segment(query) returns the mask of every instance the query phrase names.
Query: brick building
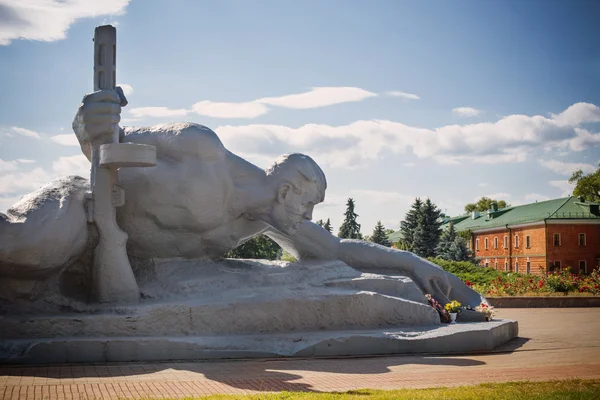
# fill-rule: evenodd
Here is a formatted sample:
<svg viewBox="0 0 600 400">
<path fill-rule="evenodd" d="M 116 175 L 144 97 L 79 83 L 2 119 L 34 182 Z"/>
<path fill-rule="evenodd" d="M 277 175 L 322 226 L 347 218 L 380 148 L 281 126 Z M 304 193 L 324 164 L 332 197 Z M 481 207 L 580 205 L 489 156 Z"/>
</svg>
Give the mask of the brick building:
<svg viewBox="0 0 600 400">
<path fill-rule="evenodd" d="M 543 274 L 556 268 L 570 267 L 573 272 L 588 273 L 600 266 L 600 217 L 599 204 L 586 202 L 582 198 L 570 197 L 499 209 L 494 205 L 485 213 L 476 212 L 449 219 L 443 223 L 447 226 L 451 221 L 459 232 L 471 232 L 470 246 L 481 265 L 509 272 Z"/>
</svg>

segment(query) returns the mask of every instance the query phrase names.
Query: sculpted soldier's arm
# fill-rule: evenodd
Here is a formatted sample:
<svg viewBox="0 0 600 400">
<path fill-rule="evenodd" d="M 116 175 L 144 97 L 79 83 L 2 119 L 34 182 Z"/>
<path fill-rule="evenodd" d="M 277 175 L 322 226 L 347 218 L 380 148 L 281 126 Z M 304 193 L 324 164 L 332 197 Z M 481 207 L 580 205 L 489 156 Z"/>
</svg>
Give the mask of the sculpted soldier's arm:
<svg viewBox="0 0 600 400">
<path fill-rule="evenodd" d="M 267 232 L 267 234 L 293 255 L 301 260 L 306 259 L 340 260 L 352 267 L 365 272 L 400 274 L 410 277 L 421 289 L 425 293 L 431 294 L 442 303 L 451 299 L 455 299 L 466 305 L 478 306 L 483 300 L 482 296 L 471 289 L 455 276 L 446 272 L 438 266 L 410 252 L 396 250 L 365 241 L 348 239 L 340 239 L 314 223 L 307 221 L 301 225 L 294 236 L 288 236 L 279 232 Z"/>
</svg>

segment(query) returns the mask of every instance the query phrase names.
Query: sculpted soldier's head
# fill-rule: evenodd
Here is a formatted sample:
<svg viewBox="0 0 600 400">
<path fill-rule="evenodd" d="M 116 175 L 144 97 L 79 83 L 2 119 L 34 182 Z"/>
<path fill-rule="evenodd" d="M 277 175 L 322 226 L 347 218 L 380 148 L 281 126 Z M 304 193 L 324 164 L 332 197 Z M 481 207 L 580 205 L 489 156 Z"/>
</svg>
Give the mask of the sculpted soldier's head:
<svg viewBox="0 0 600 400">
<path fill-rule="evenodd" d="M 276 197 L 271 210 L 271 221 L 275 228 L 285 233 L 292 235 L 303 221 L 312 219 L 312 213 L 314 206 L 324 200 L 327 183 L 324 173 L 312 158 L 302 154 L 294 153 L 281 156 L 266 170 L 267 178 L 271 187 L 276 188 Z"/>
</svg>

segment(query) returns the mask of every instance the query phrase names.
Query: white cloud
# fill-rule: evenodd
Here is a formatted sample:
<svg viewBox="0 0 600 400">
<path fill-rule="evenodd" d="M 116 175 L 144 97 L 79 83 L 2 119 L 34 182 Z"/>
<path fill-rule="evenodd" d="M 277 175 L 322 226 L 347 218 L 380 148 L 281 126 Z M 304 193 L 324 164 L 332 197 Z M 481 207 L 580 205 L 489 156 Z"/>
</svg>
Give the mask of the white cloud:
<svg viewBox="0 0 600 400">
<path fill-rule="evenodd" d="M 121 87 L 125 96 L 130 96 L 134 91 L 133 87 L 130 84 L 120 83 L 115 86 L 117 86 Z"/>
<path fill-rule="evenodd" d="M 69 28 L 77 19 L 95 17 L 106 15 L 116 15 L 123 14 L 130 0 L 106 0 L 100 1 L 78 0 L 63 1 L 45 0 L 0 0 L 0 14 L 2 22 L 0 30 L 0 45 L 8 45 L 13 39 L 20 39 L 44 41 L 54 41 L 64 39 Z"/>
<path fill-rule="evenodd" d="M 192 110 L 200 115 L 218 118 L 254 118 L 267 113 L 269 109 L 263 104 L 255 102 L 246 102 L 238 103 L 202 101 L 197 103 L 192 106 Z"/>
<path fill-rule="evenodd" d="M 16 133 L 23 136 L 30 137 L 37 139 L 40 139 L 41 137 L 39 133 L 34 131 L 19 127 L 13 127 L 15 126 L 11 127 L 11 130 Z"/>
<path fill-rule="evenodd" d="M 567 180 L 554 180 L 547 182 L 552 186 L 553 186 L 557 188 L 561 191 L 561 195 L 564 196 L 569 196 L 572 192 L 574 188 L 574 185 L 570 184 Z"/>
<path fill-rule="evenodd" d="M 593 172 L 596 168 L 594 165 L 581 163 L 573 163 L 563 162 L 555 160 L 540 160 L 539 163 L 543 166 L 550 169 L 556 173 L 567 176 L 571 176 L 574 171 L 581 169 L 585 173 Z"/>
<path fill-rule="evenodd" d="M 27 193 L 37 189 L 44 185 L 53 179 L 68 175 L 77 175 L 85 177 L 89 177 L 90 163 L 83 155 L 66 157 L 59 157 L 52 165 L 51 171 L 38 167 L 31 170 L 21 170 L 18 165 L 30 165 L 32 160 L 22 160 L 18 163 L 15 161 L 7 162 L 0 160 L 0 198 L 8 199 L 3 204 L 9 201 L 14 201 L 19 200 L 12 195 Z"/>
<path fill-rule="evenodd" d="M 414 100 L 419 100 L 420 98 L 418 95 L 399 91 L 389 91 L 385 93 L 387 96 L 396 97 L 400 97 L 405 99 Z"/>
<path fill-rule="evenodd" d="M 576 103 L 557 115 L 552 114 L 552 119 L 556 121 L 559 125 L 576 126 L 585 123 L 589 123 L 600 122 L 600 107 L 593 104 L 579 102 L 581 103 Z"/>
<path fill-rule="evenodd" d="M 77 156 L 61 157 L 57 160 L 53 162 L 52 167 L 55 177 L 65 176 L 70 175 L 76 175 L 84 177 L 89 177 L 91 165 L 87 158 L 83 155 L 75 155 Z"/>
<path fill-rule="evenodd" d="M 30 171 L 20 172 L 20 171 L 0 176 L 0 195 L 8 195 L 27 192 L 37 189 L 47 183 L 51 178 L 50 174 L 41 168 L 36 168 Z"/>
<path fill-rule="evenodd" d="M 348 168 L 358 168 L 379 158 L 385 153 L 398 154 L 410 151 L 420 158 L 432 158 L 443 164 L 457 164 L 466 162 L 494 164 L 525 161 L 538 149 L 551 145 L 556 145 L 579 138 L 581 134 L 577 127 L 561 125 L 554 119 L 541 116 L 509 115 L 494 123 L 490 122 L 464 125 L 449 125 L 434 129 L 426 129 L 386 120 L 357 121 L 348 125 L 338 126 L 310 124 L 295 128 L 278 125 L 232 125 L 219 126 L 215 130 L 229 149 L 250 155 L 271 156 L 293 151 L 306 152 L 317 157 L 329 166 Z M 577 123 L 593 118 L 589 114 L 581 116 Z M 600 139 L 600 133 L 589 134 L 593 137 Z"/>
<path fill-rule="evenodd" d="M 254 102 L 275 106 L 294 109 L 307 109 L 323 107 L 338 104 L 350 102 L 358 102 L 378 95 L 360 88 L 352 87 L 315 87 L 308 92 L 277 97 L 269 97 L 256 100 Z"/>
<path fill-rule="evenodd" d="M 406 162 L 408 163 L 404 163 L 404 166 L 410 167 L 414 167 L 416 164 L 413 162 Z"/>
<path fill-rule="evenodd" d="M 18 170 L 18 166 L 17 162 L 13 161 L 5 161 L 1 159 L 0 160 L 0 173 L 14 171 Z"/>
<path fill-rule="evenodd" d="M 170 109 L 166 107 L 162 107 L 141 107 L 129 109 L 128 112 L 135 118 L 143 118 L 148 117 L 153 118 L 176 117 L 182 117 L 188 115 L 189 111 L 185 109 Z"/>
<path fill-rule="evenodd" d="M 272 106 L 293 109 L 308 109 L 324 107 L 344 103 L 361 101 L 371 97 L 377 96 L 377 94 L 360 88 L 352 87 L 316 87 L 307 92 L 276 97 L 266 97 L 246 102 L 215 102 L 206 100 L 196 103 L 192 106 L 192 110 L 200 115 L 218 118 L 254 118 L 268 113 L 271 109 L 267 106 Z"/>
<path fill-rule="evenodd" d="M 63 134 L 57 135 L 50 137 L 51 140 L 61 145 L 68 146 L 79 146 L 79 142 L 75 134 L 71 134 Z"/>
<path fill-rule="evenodd" d="M 29 164 L 37 162 L 35 160 L 27 159 L 17 159 L 15 160 L 17 163 L 24 164 Z"/>
<path fill-rule="evenodd" d="M 457 115 L 464 117 L 473 117 L 478 115 L 482 112 L 480 110 L 470 107 L 459 107 L 454 109 L 451 111 Z"/>
</svg>

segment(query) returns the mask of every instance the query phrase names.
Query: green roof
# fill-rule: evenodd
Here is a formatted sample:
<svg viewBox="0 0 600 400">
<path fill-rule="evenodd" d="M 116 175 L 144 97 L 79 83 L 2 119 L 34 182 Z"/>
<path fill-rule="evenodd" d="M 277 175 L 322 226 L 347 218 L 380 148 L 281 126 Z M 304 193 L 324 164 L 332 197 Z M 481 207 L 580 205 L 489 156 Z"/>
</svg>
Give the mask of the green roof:
<svg viewBox="0 0 600 400">
<path fill-rule="evenodd" d="M 393 243 L 398 242 L 404 239 L 404 237 L 401 231 L 399 230 L 397 231 L 392 233 L 388 235 L 388 240 L 389 240 Z"/>
<path fill-rule="evenodd" d="M 481 212 L 479 216 L 473 219 L 470 213 L 449 219 L 444 225 L 453 222 L 457 231 L 477 230 L 501 227 L 508 225 L 513 225 L 537 222 L 548 220 L 566 220 L 577 219 L 596 220 L 600 221 L 600 214 L 598 211 L 599 204 L 595 203 L 582 202 L 576 197 L 570 197 L 555 199 L 517 206 L 505 208 L 491 213 L 485 212 Z"/>
</svg>

